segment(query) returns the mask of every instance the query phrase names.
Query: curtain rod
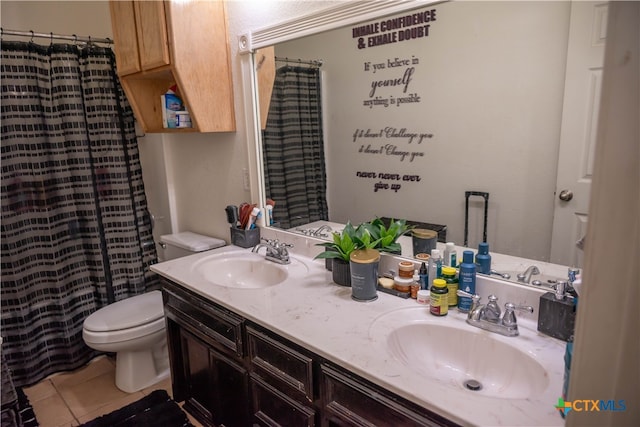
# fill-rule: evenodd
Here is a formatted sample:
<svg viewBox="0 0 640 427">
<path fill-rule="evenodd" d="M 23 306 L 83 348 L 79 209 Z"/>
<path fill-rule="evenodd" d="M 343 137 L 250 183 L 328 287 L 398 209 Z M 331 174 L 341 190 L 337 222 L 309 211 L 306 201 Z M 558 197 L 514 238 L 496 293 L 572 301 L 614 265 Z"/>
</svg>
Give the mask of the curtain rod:
<svg viewBox="0 0 640 427">
<path fill-rule="evenodd" d="M 113 44 L 113 40 L 106 38 L 93 38 L 90 36 L 84 37 L 80 37 L 74 34 L 72 35 L 63 35 L 51 33 L 38 33 L 31 30 L 27 31 L 7 30 L 3 28 L 0 28 L 0 36 L 9 35 L 24 37 L 31 37 L 32 41 L 34 38 L 40 38 L 69 40 L 76 42 L 94 43 L 98 43 Z"/>
<path fill-rule="evenodd" d="M 275 60 L 281 62 L 305 64 L 319 67 L 322 66 L 323 62 L 322 60 L 310 60 L 294 59 L 278 57 L 275 57 Z"/>
</svg>

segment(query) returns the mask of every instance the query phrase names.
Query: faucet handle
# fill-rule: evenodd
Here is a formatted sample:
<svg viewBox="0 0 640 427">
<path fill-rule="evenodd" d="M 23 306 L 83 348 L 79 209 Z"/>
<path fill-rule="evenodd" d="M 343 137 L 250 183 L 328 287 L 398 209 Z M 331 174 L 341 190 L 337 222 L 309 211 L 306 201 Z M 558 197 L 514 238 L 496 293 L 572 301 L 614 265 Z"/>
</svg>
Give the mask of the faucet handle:
<svg viewBox="0 0 640 427">
<path fill-rule="evenodd" d="M 506 302 L 508 303 L 505 303 L 505 313 L 508 311 L 512 311 L 517 310 L 526 311 L 530 313 L 534 313 L 534 308 L 531 306 L 520 305 L 516 305 L 510 302 Z"/>
<path fill-rule="evenodd" d="M 502 320 L 503 326 L 517 326 L 517 320 L 515 314 L 515 310 L 527 311 L 527 312 L 531 313 L 535 312 L 534 311 L 533 307 L 529 306 L 519 305 L 515 305 L 508 301 L 505 305 L 505 311 Z"/>
<path fill-rule="evenodd" d="M 457 290 L 457 295 L 463 297 L 471 298 L 475 304 L 476 303 L 479 302 L 481 298 L 479 295 L 475 294 L 471 294 L 467 292 L 461 290 Z"/>
</svg>

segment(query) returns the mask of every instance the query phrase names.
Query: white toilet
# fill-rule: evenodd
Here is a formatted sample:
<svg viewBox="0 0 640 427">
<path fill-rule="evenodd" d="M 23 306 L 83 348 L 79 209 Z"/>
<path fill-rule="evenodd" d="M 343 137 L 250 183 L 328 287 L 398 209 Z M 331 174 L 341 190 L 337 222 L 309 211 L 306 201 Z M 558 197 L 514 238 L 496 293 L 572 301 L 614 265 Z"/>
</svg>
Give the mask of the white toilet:
<svg viewBox="0 0 640 427">
<path fill-rule="evenodd" d="M 161 291 L 155 290 L 142 295 L 131 297 L 109 305 L 98 310 L 86 318 L 83 325 L 83 339 L 88 346 L 99 351 L 116 353 L 116 386 L 123 391 L 131 393 L 153 385 L 169 376 L 169 368 L 162 297 Z M 223 240 L 188 232 L 174 234 L 161 236 L 164 250 L 164 259 L 169 260 L 226 245 Z"/>
</svg>

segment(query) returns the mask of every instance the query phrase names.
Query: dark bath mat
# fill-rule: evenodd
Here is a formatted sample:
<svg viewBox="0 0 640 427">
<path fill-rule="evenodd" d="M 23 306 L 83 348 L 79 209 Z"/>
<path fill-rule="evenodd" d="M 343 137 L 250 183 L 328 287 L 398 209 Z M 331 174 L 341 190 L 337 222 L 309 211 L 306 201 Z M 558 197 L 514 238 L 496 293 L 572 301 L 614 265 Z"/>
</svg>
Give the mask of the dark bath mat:
<svg viewBox="0 0 640 427">
<path fill-rule="evenodd" d="M 159 426 L 168 427 L 195 427 L 189 421 L 186 415 L 175 401 L 171 399 L 165 390 L 155 390 L 150 394 L 139 400 L 113 412 L 99 417 L 82 425 L 81 427 L 155 427 Z"/>
</svg>

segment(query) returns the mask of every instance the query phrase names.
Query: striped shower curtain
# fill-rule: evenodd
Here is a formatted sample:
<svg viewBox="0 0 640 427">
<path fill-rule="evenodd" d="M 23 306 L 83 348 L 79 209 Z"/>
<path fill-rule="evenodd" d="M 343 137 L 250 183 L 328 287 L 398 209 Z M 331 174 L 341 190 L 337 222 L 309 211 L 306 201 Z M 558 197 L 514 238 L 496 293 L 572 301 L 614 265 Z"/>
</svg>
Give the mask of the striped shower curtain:
<svg viewBox="0 0 640 427">
<path fill-rule="evenodd" d="M 317 67 L 285 66 L 277 69 L 266 126 L 263 132 L 263 155 L 266 195 L 276 202 L 273 212 L 274 224 L 284 229 L 299 226 L 316 220 L 328 220 L 328 208 L 326 198 L 326 176 L 322 124 L 321 94 L 320 87 L 320 72 Z"/>
<path fill-rule="evenodd" d="M 1 84 L 1 264 L 2 272 L 1 295 L 2 304 L 1 317 L 2 350 L 17 386 L 34 384 L 51 373 L 76 369 L 97 354 L 85 345 L 82 338 L 83 320 L 98 308 L 157 286 L 157 279 L 147 268 L 157 260 L 148 213 L 132 113 L 116 75 L 114 55 L 110 49 L 91 45 L 83 47 L 65 44 L 42 46 L 32 43 L 2 41 Z"/>
</svg>

